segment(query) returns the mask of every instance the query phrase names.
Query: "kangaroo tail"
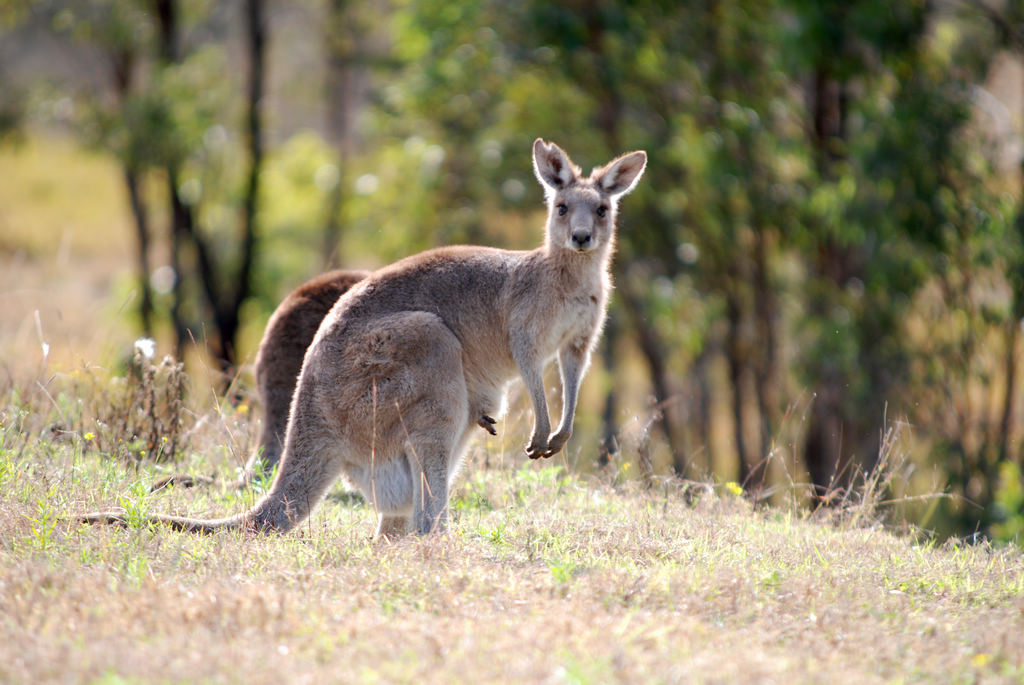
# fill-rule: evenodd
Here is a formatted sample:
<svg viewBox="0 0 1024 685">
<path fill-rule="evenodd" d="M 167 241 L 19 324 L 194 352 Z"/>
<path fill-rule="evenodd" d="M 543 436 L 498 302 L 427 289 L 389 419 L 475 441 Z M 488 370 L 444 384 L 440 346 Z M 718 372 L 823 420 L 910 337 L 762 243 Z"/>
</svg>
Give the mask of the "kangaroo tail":
<svg viewBox="0 0 1024 685">
<path fill-rule="evenodd" d="M 240 529 L 258 533 L 278 532 L 285 533 L 292 529 L 308 516 L 310 506 L 292 507 L 288 499 L 268 494 L 248 511 L 229 517 L 214 519 L 199 519 L 187 517 L 155 514 L 146 515 L 141 519 L 146 522 L 163 525 L 179 531 L 203 534 L 208 534 L 223 530 L 235 530 Z M 127 527 L 130 523 L 128 516 L 123 510 L 91 513 L 77 516 L 73 519 L 81 523 L 94 524 L 117 525 Z"/>
<path fill-rule="evenodd" d="M 241 529 L 243 528 L 255 530 L 259 527 L 247 520 L 246 514 L 241 514 L 231 517 L 207 520 L 186 517 L 154 514 L 143 516 L 143 521 L 167 526 L 175 530 L 203 534 L 209 534 L 221 530 Z M 112 511 L 108 512 L 98 512 L 86 514 L 75 517 L 76 522 L 82 523 L 108 525 L 115 525 L 125 527 L 129 526 L 129 517 L 123 512 Z"/>
</svg>

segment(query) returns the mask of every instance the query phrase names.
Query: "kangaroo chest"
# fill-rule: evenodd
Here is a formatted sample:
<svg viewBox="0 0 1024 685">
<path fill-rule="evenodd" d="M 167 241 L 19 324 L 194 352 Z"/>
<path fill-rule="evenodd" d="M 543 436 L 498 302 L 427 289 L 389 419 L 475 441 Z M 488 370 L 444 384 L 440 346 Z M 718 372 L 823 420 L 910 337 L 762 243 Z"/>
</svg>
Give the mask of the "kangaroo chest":
<svg viewBox="0 0 1024 685">
<path fill-rule="evenodd" d="M 559 350 L 568 345 L 589 340 L 596 328 L 600 326 L 604 315 L 604 299 L 599 292 L 581 290 L 551 303 L 551 314 L 548 326 L 540 331 L 538 346 L 544 350 L 546 356 L 554 355 Z"/>
</svg>

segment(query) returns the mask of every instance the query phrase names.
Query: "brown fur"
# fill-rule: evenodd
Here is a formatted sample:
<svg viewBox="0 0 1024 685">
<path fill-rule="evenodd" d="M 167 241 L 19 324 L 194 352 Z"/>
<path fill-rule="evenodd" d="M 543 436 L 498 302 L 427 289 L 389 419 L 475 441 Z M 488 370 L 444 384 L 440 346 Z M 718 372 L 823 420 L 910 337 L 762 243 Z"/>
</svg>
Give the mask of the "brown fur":
<svg viewBox="0 0 1024 685">
<path fill-rule="evenodd" d="M 645 168 L 646 155 L 640 151 L 622 156 L 584 178 L 561 149 L 538 139 L 534 145 L 534 171 L 545 189 L 549 209 L 545 245 L 527 253 L 466 246 L 440 248 L 409 257 L 358 282 L 331 308 L 306 352 L 293 402 L 278 474 L 270 491 L 250 510 L 230 518 L 210 520 L 157 516 L 152 519 L 181 529 L 204 532 L 226 527 L 288 531 L 304 520 L 339 476 L 361 491 L 378 512 L 378 535 L 392 535 L 411 527 L 420 534 L 445 528 L 449 485 L 457 474 L 472 427 L 504 412 L 506 386 L 518 375 L 523 379 L 533 404 L 536 423 L 525 452 L 532 458 L 547 457 L 560 451 L 570 437 L 579 386 L 602 326 L 611 285 L 608 269 L 613 251 L 616 202 L 633 188 Z M 552 434 L 542 379 L 543 366 L 557 357 L 564 387 L 561 422 Z M 82 517 L 91 522 L 121 522 L 119 515 L 103 513 Z"/>
<path fill-rule="evenodd" d="M 334 270 L 314 277 L 287 295 L 269 319 L 256 356 L 255 373 L 258 394 L 263 411 L 263 423 L 257 451 L 246 466 L 245 480 L 257 474 L 270 471 L 278 464 L 283 448 L 291 401 L 305 354 L 324 318 L 342 294 L 369 274 L 365 271 Z"/>
</svg>

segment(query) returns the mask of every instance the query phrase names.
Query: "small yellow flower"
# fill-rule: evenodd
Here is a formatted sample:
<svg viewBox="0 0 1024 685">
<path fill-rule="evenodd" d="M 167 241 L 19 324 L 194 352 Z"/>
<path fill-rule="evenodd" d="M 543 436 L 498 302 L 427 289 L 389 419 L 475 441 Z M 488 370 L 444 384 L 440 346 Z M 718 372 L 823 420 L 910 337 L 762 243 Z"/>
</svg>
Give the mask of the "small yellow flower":
<svg viewBox="0 0 1024 685">
<path fill-rule="evenodd" d="M 977 668 L 983 668 L 987 666 L 993 659 L 993 655 L 989 653 L 978 653 L 971 660 L 973 665 Z"/>
<path fill-rule="evenodd" d="M 243 415 L 247 414 L 249 410 L 249 406 L 246 404 L 242 404 L 238 405 L 237 410 L 239 414 Z"/>
<path fill-rule="evenodd" d="M 95 439 L 95 435 L 92 431 L 85 433 L 83 437 L 87 441 L 92 441 Z"/>
<path fill-rule="evenodd" d="M 744 492 L 743 488 L 735 481 L 731 481 L 724 484 L 725 489 L 732 494 L 736 496 L 742 496 Z"/>
<path fill-rule="evenodd" d="M 168 438 L 166 436 L 162 436 L 161 441 L 166 444 L 168 442 Z"/>
<path fill-rule="evenodd" d="M 139 453 L 140 457 L 145 457 L 147 453 L 146 450 L 140 450 Z"/>
</svg>

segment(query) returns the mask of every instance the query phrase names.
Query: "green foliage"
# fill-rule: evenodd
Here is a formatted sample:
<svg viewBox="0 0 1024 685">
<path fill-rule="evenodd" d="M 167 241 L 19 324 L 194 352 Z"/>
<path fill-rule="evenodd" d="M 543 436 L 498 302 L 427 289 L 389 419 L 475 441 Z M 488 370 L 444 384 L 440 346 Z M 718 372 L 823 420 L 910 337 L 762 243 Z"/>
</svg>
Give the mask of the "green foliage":
<svg viewBox="0 0 1024 685">
<path fill-rule="evenodd" d="M 499 547 L 508 544 L 504 536 L 506 524 L 500 524 L 494 527 L 479 527 L 478 534 L 493 545 Z"/>
<path fill-rule="evenodd" d="M 0 488 L 3 488 L 8 478 L 13 477 L 13 465 L 11 461 L 11 452 L 7 449 L 0 446 Z M 0 423 L 0 430 L 4 430 L 0 435 L 0 440 L 6 439 L 6 432 Z"/>
<path fill-rule="evenodd" d="M 565 585 L 571 581 L 577 570 L 577 562 L 570 557 L 564 557 L 562 558 L 548 561 L 547 564 L 550 571 L 555 582 L 560 585 Z"/>
<path fill-rule="evenodd" d="M 992 532 L 995 539 L 1006 542 L 1020 543 L 1022 533 L 1024 533 L 1024 477 L 1018 464 L 1008 461 L 1000 463 L 998 479 L 995 489 L 996 522 L 992 527 Z"/>
<path fill-rule="evenodd" d="M 248 487 L 255 493 L 262 495 L 269 491 L 277 474 L 278 466 L 276 463 L 273 468 L 269 469 L 261 468 L 257 469 L 256 475 L 251 480 Z"/>
<path fill-rule="evenodd" d="M 147 528 L 151 525 L 146 519 L 150 511 L 150 486 L 148 482 L 138 481 L 132 484 L 128 492 L 118 497 L 118 504 L 123 509 L 128 527 L 136 529 Z"/>
<path fill-rule="evenodd" d="M 336 250 L 336 246 L 325 246 L 322 233 L 326 220 L 327 198 L 343 184 L 350 184 L 352 180 L 343 177 L 337 152 L 314 131 L 301 131 L 270 152 L 261 173 L 260 196 L 261 212 L 259 218 L 263 256 L 257 278 L 259 309 L 258 319 L 265 320 L 291 287 L 295 287 L 297 277 L 311 272 L 310 266 L 325 262 L 324 248 Z"/>
<path fill-rule="evenodd" d="M 36 503 L 36 517 L 27 517 L 30 522 L 31 541 L 34 547 L 39 550 L 45 550 L 54 544 L 54 531 L 60 518 L 52 505 L 54 499 L 57 495 L 57 486 L 53 485 L 45 496 L 38 499 Z"/>
</svg>

